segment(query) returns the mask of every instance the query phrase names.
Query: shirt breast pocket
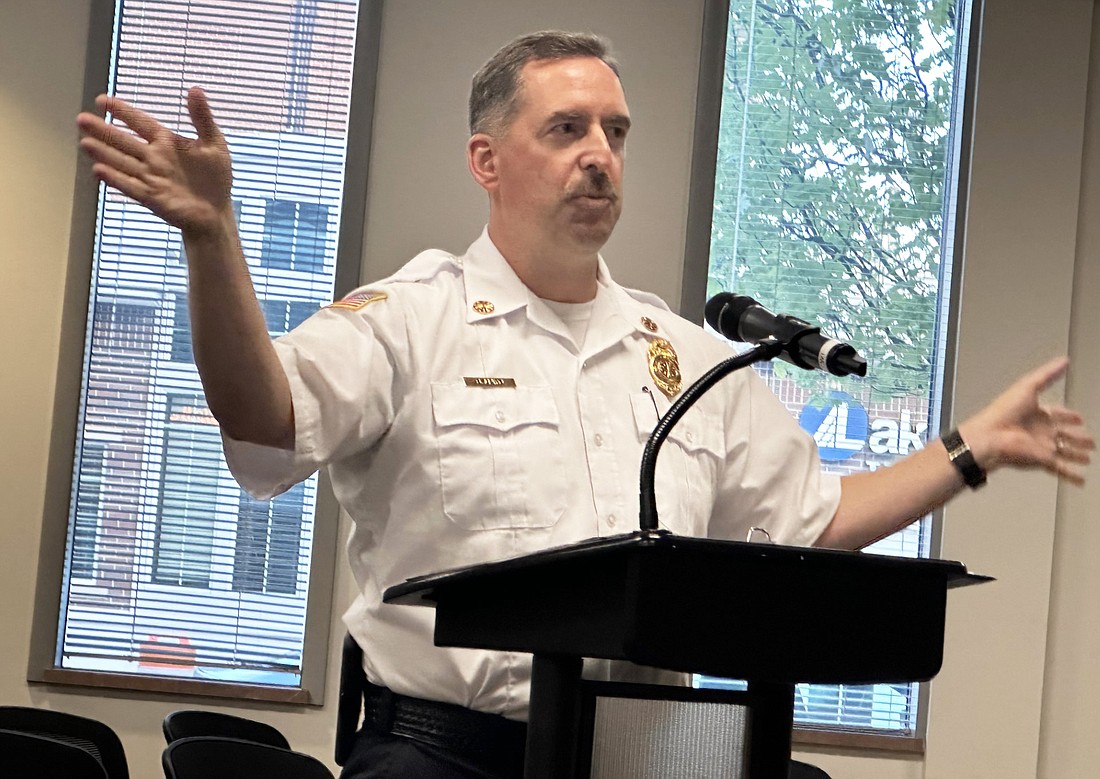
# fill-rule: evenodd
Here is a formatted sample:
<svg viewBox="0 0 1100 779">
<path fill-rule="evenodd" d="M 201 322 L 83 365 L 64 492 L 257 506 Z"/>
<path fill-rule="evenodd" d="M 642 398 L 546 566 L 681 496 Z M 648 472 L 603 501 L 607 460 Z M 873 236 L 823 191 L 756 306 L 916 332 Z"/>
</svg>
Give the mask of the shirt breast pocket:
<svg viewBox="0 0 1100 779">
<path fill-rule="evenodd" d="M 692 536 L 705 536 L 717 493 L 719 470 L 724 460 L 723 435 L 721 420 L 693 407 L 672 427 L 658 454 L 654 486 L 660 526 L 678 534 Z M 647 441 L 656 425 L 657 417 L 653 396 L 647 393 L 633 393 L 630 398 L 639 440 Z"/>
<path fill-rule="evenodd" d="M 550 527 L 558 521 L 565 509 L 564 463 L 559 431 L 560 417 L 550 386 L 485 388 L 434 382 L 431 387 L 443 506 L 448 519 L 469 530 L 481 530 Z"/>
</svg>

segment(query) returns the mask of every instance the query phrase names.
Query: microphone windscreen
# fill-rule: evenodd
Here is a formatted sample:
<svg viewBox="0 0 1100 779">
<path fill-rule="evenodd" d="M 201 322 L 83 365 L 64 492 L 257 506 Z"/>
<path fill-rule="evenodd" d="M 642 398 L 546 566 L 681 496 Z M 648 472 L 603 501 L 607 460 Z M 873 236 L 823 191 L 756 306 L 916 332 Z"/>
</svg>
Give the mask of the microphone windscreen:
<svg viewBox="0 0 1100 779">
<path fill-rule="evenodd" d="M 734 296 L 731 292 L 721 292 L 711 298 L 706 304 L 704 314 L 705 321 L 714 329 L 720 331 L 719 323 L 724 309 L 729 305 Z"/>
<path fill-rule="evenodd" d="M 744 312 L 754 306 L 759 306 L 758 302 L 750 297 L 726 292 L 722 292 L 711 298 L 706 304 L 704 315 L 706 322 L 714 329 L 728 338 L 740 340 L 737 333 L 738 325 Z"/>
</svg>

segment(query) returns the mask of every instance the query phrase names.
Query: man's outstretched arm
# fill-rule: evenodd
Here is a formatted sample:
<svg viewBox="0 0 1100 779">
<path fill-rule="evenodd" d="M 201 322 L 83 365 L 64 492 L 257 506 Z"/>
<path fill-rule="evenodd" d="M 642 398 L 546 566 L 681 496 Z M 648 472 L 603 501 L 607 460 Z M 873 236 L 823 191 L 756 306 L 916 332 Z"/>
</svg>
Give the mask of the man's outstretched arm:
<svg viewBox="0 0 1100 779">
<path fill-rule="evenodd" d="M 150 209 L 153 213 L 181 230 L 188 260 L 189 296 L 193 350 L 209 408 L 226 433 L 234 439 L 289 449 L 294 448 L 294 416 L 289 384 L 274 351 L 240 245 L 231 198 L 232 170 L 228 146 L 214 119 L 204 92 L 195 86 L 188 91 L 187 106 L 198 137 L 190 140 L 169 130 L 150 115 L 120 99 L 101 94 L 96 105 L 123 122 L 132 134 L 92 113 L 81 113 L 76 120 L 82 136 L 79 147 L 93 160 L 92 172 L 102 181 Z"/>
<path fill-rule="evenodd" d="M 1083 481 L 1082 466 L 1089 463 L 1095 443 L 1080 414 L 1061 405 L 1045 405 L 1040 395 L 1066 372 L 1069 360 L 1060 357 L 1024 375 L 982 410 L 958 426 L 959 432 L 979 468 L 988 473 L 1004 466 L 1026 469 L 1040 468 L 1076 484 Z M 943 441 L 938 440 L 887 468 L 843 477 L 841 500 L 833 520 L 815 544 L 835 548 L 860 548 L 895 531 L 944 504 L 966 486 L 959 469 L 951 461 Z"/>
</svg>

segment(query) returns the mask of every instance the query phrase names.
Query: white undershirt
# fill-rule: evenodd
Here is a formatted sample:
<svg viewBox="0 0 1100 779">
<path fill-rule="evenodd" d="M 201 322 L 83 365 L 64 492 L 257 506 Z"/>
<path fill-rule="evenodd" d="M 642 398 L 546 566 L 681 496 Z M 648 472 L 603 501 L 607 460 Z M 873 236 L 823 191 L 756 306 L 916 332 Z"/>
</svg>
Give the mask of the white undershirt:
<svg viewBox="0 0 1100 779">
<path fill-rule="evenodd" d="M 595 297 L 589 301 L 581 303 L 570 303 L 554 301 L 540 298 L 561 320 L 568 328 L 576 346 L 579 351 L 583 349 L 595 301 Z"/>
</svg>

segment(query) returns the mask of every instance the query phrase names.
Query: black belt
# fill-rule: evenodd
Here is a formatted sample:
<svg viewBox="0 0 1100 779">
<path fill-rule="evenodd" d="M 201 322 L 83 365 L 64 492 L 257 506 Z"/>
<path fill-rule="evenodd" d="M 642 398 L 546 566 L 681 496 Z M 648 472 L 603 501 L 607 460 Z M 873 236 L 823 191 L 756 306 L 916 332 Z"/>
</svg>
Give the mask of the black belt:
<svg viewBox="0 0 1100 779">
<path fill-rule="evenodd" d="M 400 695 L 386 688 L 367 683 L 364 690 L 364 727 L 404 737 L 447 750 L 478 761 L 486 761 L 507 771 L 522 770 L 527 728 L 525 723 L 455 705 Z"/>
</svg>

